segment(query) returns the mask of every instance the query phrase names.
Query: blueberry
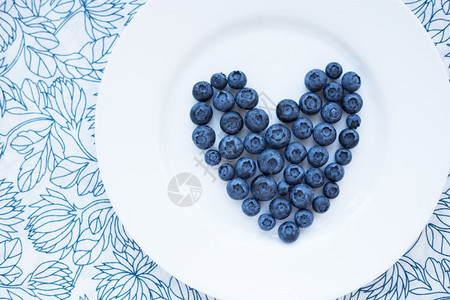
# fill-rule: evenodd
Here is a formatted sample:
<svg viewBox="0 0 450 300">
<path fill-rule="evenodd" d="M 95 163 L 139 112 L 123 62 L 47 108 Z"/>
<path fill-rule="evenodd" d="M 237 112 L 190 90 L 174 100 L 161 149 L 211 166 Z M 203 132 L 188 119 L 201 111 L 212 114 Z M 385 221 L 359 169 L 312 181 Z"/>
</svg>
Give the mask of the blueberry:
<svg viewBox="0 0 450 300">
<path fill-rule="evenodd" d="M 227 78 L 225 74 L 221 73 L 216 73 L 212 75 L 210 81 L 212 86 L 217 89 L 221 90 L 225 88 L 227 84 Z"/>
<path fill-rule="evenodd" d="M 260 215 L 260 217 L 258 219 L 258 224 L 261 229 L 265 231 L 269 231 L 275 227 L 276 222 L 275 218 L 271 215 L 267 213 Z"/>
<path fill-rule="evenodd" d="M 211 98 L 213 94 L 213 89 L 209 82 L 203 81 L 196 83 L 193 88 L 192 93 L 193 97 L 198 101 L 203 102 L 207 101 Z"/>
<path fill-rule="evenodd" d="M 246 151 L 252 154 L 258 154 L 262 152 L 265 148 L 266 143 L 264 138 L 260 135 L 256 133 L 250 133 L 245 137 L 244 142 L 244 147 Z"/>
<path fill-rule="evenodd" d="M 243 211 L 245 215 L 252 217 L 252 216 L 256 216 L 260 211 L 261 207 L 259 203 L 256 199 L 252 198 L 248 198 L 242 202 L 242 211 Z"/>
<path fill-rule="evenodd" d="M 291 164 L 285 168 L 283 173 L 285 180 L 288 184 L 293 185 L 301 183 L 303 180 L 305 173 L 304 168 L 296 164 Z"/>
<path fill-rule="evenodd" d="M 235 99 L 233 95 L 233 94 L 226 90 L 222 90 L 217 92 L 214 96 L 213 101 L 213 106 L 218 110 L 222 112 L 226 112 L 231 110 L 235 104 Z"/>
<path fill-rule="evenodd" d="M 210 127 L 205 125 L 201 125 L 197 127 L 193 131 L 192 135 L 192 139 L 195 145 L 200 149 L 204 150 L 210 148 L 214 144 L 216 136 L 214 130 Z"/>
<path fill-rule="evenodd" d="M 236 104 L 241 108 L 247 110 L 253 109 L 258 103 L 259 99 L 259 97 L 257 93 L 254 89 L 248 88 L 244 88 L 240 90 L 239 90 L 236 95 Z"/>
<path fill-rule="evenodd" d="M 328 152 L 324 147 L 320 146 L 313 146 L 313 147 L 309 149 L 307 155 L 307 159 L 310 165 L 317 168 L 323 166 L 328 160 L 329 156 Z"/>
<path fill-rule="evenodd" d="M 336 198 L 339 194 L 339 186 L 335 183 L 333 182 L 329 182 L 325 184 L 323 188 L 323 193 L 327 198 L 332 199 Z"/>
<path fill-rule="evenodd" d="M 307 92 L 300 97 L 299 102 L 299 107 L 302 112 L 307 115 L 314 115 L 319 112 L 322 106 L 322 100 L 320 96 L 316 94 L 311 92 Z"/>
<path fill-rule="evenodd" d="M 352 159 L 352 154 L 350 150 L 340 148 L 342 149 L 338 149 L 335 153 L 335 160 L 338 164 L 342 165 L 346 165 L 350 163 Z"/>
<path fill-rule="evenodd" d="M 266 131 L 265 135 L 266 143 L 273 148 L 277 149 L 285 147 L 289 144 L 291 137 L 291 133 L 290 131 L 285 125 L 281 124 L 272 124 Z"/>
<path fill-rule="evenodd" d="M 277 186 L 278 192 L 279 195 L 284 196 L 288 194 L 290 189 L 290 185 L 285 181 L 280 181 Z"/>
<path fill-rule="evenodd" d="M 296 208 L 303 209 L 309 207 L 312 203 L 314 195 L 314 193 L 311 187 L 305 184 L 298 184 L 291 188 L 289 195 L 290 200 L 293 206 L 298 207 Z"/>
<path fill-rule="evenodd" d="M 298 227 L 294 222 L 290 221 L 285 222 L 279 226 L 278 231 L 279 238 L 284 242 L 288 243 L 292 243 L 296 241 L 300 235 L 300 231 Z"/>
<path fill-rule="evenodd" d="M 296 142 L 291 142 L 285 149 L 285 157 L 290 163 L 297 164 L 304 160 L 306 158 L 307 152 L 307 151 L 304 145 L 299 142 L 295 141 Z"/>
<path fill-rule="evenodd" d="M 190 118 L 193 123 L 197 125 L 204 125 L 208 123 L 212 118 L 213 114 L 213 111 L 210 105 L 206 103 L 202 102 L 198 102 L 191 108 L 190 113 Z"/>
<path fill-rule="evenodd" d="M 274 216 L 275 219 L 277 219 L 281 220 L 287 218 L 290 214 L 292 210 L 292 206 L 288 200 L 283 198 L 274 198 L 276 199 L 272 200 L 269 206 L 270 213 Z"/>
<path fill-rule="evenodd" d="M 215 166 L 219 164 L 221 160 L 221 155 L 218 150 L 213 149 L 209 149 L 205 154 L 204 159 L 207 164 L 211 166 Z"/>
<path fill-rule="evenodd" d="M 228 182 L 226 189 L 228 194 L 232 199 L 237 200 L 241 200 L 243 199 L 248 195 L 249 191 L 249 186 L 247 182 L 243 179 L 241 178 L 235 178 Z"/>
<path fill-rule="evenodd" d="M 324 121 L 330 123 L 335 123 L 339 121 L 341 119 L 342 115 L 342 109 L 337 103 L 331 102 L 324 105 L 321 110 L 321 116 Z"/>
<path fill-rule="evenodd" d="M 354 129 L 358 128 L 361 124 L 361 118 L 356 114 L 352 114 L 348 116 L 346 120 L 346 124 L 349 128 Z"/>
<path fill-rule="evenodd" d="M 282 155 L 277 151 L 273 149 L 267 149 L 262 152 L 262 153 L 258 155 L 257 160 L 258 167 L 261 172 L 266 175 L 271 175 L 278 174 L 283 169 L 284 165 L 284 159 Z"/>
<path fill-rule="evenodd" d="M 325 99 L 331 102 L 338 102 L 342 100 L 344 93 L 344 92 L 343 88 L 341 84 L 336 82 L 330 82 L 328 83 L 327 83 L 324 89 L 323 94 Z"/>
<path fill-rule="evenodd" d="M 301 228 L 306 228 L 311 226 L 313 222 L 314 218 L 314 216 L 312 212 L 310 210 L 306 209 L 303 209 L 299 210 L 295 213 L 294 218 L 295 223 Z"/>
<path fill-rule="evenodd" d="M 242 141 L 239 137 L 231 135 L 227 135 L 220 141 L 219 146 L 219 151 L 224 158 L 227 159 L 235 159 L 239 157 L 243 152 L 244 150 L 244 146 Z"/>
<path fill-rule="evenodd" d="M 275 180 L 271 177 L 269 176 L 259 175 L 252 181 L 251 186 L 251 191 L 253 195 L 254 198 L 259 201 L 266 201 L 270 200 L 274 198 L 277 192 L 277 184 Z"/>
<path fill-rule="evenodd" d="M 312 204 L 314 211 L 316 211 L 318 213 L 324 213 L 329 210 L 330 203 L 329 199 L 324 196 L 320 195 L 321 196 L 318 196 L 314 199 Z"/>
<path fill-rule="evenodd" d="M 336 79 L 340 77 L 343 71 L 342 67 L 339 63 L 335 62 L 332 62 L 327 65 L 325 70 L 328 77 L 332 79 Z"/>
<path fill-rule="evenodd" d="M 247 78 L 245 74 L 241 71 L 232 71 L 228 76 L 228 84 L 231 88 L 236 89 L 240 89 L 244 88 L 247 83 Z"/>
<path fill-rule="evenodd" d="M 232 135 L 238 133 L 243 127 L 243 119 L 239 113 L 234 111 L 230 111 L 223 114 L 220 120 L 220 126 L 223 131 L 228 134 Z"/>
<path fill-rule="evenodd" d="M 359 134 L 353 129 L 345 129 L 340 132 L 339 137 L 339 141 L 342 146 L 347 149 L 351 149 L 357 146 L 359 142 Z"/>
<path fill-rule="evenodd" d="M 305 176 L 305 181 L 309 186 L 313 188 L 317 188 L 323 186 L 325 181 L 325 179 L 324 174 L 322 170 L 318 168 L 311 168 L 307 170 Z"/>
<path fill-rule="evenodd" d="M 246 157 L 241 157 L 236 163 L 235 168 L 238 176 L 244 179 L 247 179 L 255 175 L 257 169 L 255 161 L 253 159 Z"/>
<path fill-rule="evenodd" d="M 251 131 L 257 133 L 262 131 L 267 128 L 267 127 L 269 123 L 269 117 L 265 111 L 261 109 L 255 108 L 250 110 L 246 113 L 244 118 L 244 122 L 247 128 Z"/>
<path fill-rule="evenodd" d="M 336 139 L 337 134 L 335 129 L 331 124 L 325 123 L 320 123 L 315 126 L 314 130 L 313 135 L 314 140 L 320 145 L 323 146 L 327 146 L 333 143 Z"/>
<path fill-rule="evenodd" d="M 313 124 L 310 119 L 304 118 L 300 118 L 298 119 L 292 123 L 292 132 L 294 136 L 300 139 L 305 139 L 309 138 L 312 134 L 313 130 Z"/>
<path fill-rule="evenodd" d="M 327 82 L 327 77 L 325 73 L 321 70 L 317 69 L 313 69 L 306 74 L 304 82 L 307 89 L 311 91 L 312 92 L 317 92 L 324 88 Z"/>
<path fill-rule="evenodd" d="M 361 109 L 363 105 L 363 101 L 360 95 L 356 93 L 349 93 L 344 96 L 342 102 L 342 107 L 344 111 L 350 114 L 354 114 L 359 112 Z"/>
<path fill-rule="evenodd" d="M 299 117 L 300 111 L 298 104 L 293 100 L 289 99 L 284 99 L 277 104 L 276 111 L 277 116 L 279 120 L 285 122 L 289 123 L 294 121 Z"/>
<path fill-rule="evenodd" d="M 337 182 L 341 180 L 344 176 L 345 173 L 343 167 L 340 165 L 336 163 L 331 163 L 326 167 L 324 172 L 326 177 L 331 181 L 333 182 Z"/>
<path fill-rule="evenodd" d="M 341 83 L 345 90 L 349 91 L 350 92 L 354 92 L 358 90 L 360 88 L 361 84 L 361 80 L 358 74 L 354 72 L 348 72 L 344 74 L 342 78 Z"/>
<path fill-rule="evenodd" d="M 234 177 L 236 173 L 234 166 L 228 163 L 223 163 L 218 169 L 218 174 L 220 179 L 224 181 L 229 181 L 234 178 Z"/>
</svg>

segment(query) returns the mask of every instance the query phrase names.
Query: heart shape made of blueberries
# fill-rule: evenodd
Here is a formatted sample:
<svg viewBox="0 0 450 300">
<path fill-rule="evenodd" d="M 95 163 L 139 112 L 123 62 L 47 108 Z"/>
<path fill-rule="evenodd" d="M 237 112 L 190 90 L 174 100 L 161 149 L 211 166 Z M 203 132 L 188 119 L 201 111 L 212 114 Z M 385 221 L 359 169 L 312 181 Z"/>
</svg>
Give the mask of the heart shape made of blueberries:
<svg viewBox="0 0 450 300">
<path fill-rule="evenodd" d="M 233 71 L 227 76 L 222 73 L 213 74 L 209 82 L 202 81 L 195 84 L 192 91 L 193 96 L 198 102 L 191 108 L 190 117 L 193 123 L 197 125 L 192 134 L 192 140 L 199 149 L 206 150 L 204 160 L 209 165 L 218 166 L 218 175 L 222 180 L 227 181 L 226 190 L 230 198 L 242 201 L 242 211 L 248 216 L 255 216 L 259 214 L 258 225 L 263 231 L 270 231 L 276 226 L 276 220 L 292 219 L 283 222 L 278 228 L 278 235 L 282 241 L 289 243 L 296 241 L 300 234 L 300 228 L 306 228 L 312 225 L 315 213 L 324 213 L 330 208 L 330 200 L 339 196 L 339 187 L 337 183 L 344 177 L 344 166 L 349 164 L 352 159 L 351 149 L 358 145 L 359 136 L 356 130 L 361 125 L 361 120 L 357 113 L 362 109 L 363 101 L 359 94 L 355 93 L 361 87 L 361 79 L 356 72 L 346 72 L 338 83 L 343 71 L 342 67 L 339 63 L 333 62 L 326 65 L 325 72 L 319 69 L 313 69 L 306 74 L 304 83 L 308 91 L 301 96 L 298 102 L 290 99 L 281 100 L 276 107 L 276 114 L 280 122 L 269 126 L 269 116 L 266 111 L 257 107 L 259 96 L 255 90 L 246 86 L 248 77 L 241 71 Z M 208 124 L 212 118 L 214 110 L 223 113 L 220 119 L 220 128 L 226 135 L 219 141 L 217 149 L 211 149 L 216 141 L 216 133 Z M 337 142 L 342 146 L 331 157 L 327 147 Z M 347 127 L 338 133 L 334 125 L 344 119 Z M 261 202 L 270 201 L 269 211 L 261 214 Z M 322 121 L 314 125 L 311 118 L 319 113 Z M 306 149 L 304 141 L 313 139 L 314 145 Z M 248 129 L 249 133 L 243 134 L 244 126 Z M 228 161 L 219 165 L 223 159 Z M 212 100 L 212 106 L 206 102 Z"/>
</svg>

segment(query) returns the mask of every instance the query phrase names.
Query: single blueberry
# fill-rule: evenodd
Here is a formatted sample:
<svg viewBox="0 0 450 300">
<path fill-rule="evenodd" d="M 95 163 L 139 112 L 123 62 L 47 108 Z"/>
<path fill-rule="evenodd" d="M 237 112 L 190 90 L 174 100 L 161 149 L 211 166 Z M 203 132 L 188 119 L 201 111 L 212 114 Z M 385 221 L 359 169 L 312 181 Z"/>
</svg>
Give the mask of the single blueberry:
<svg viewBox="0 0 450 300">
<path fill-rule="evenodd" d="M 305 184 L 298 184 L 291 188 L 289 195 L 290 200 L 293 206 L 298 207 L 296 208 L 303 209 L 309 207 L 312 203 L 314 196 L 314 192 L 310 186 Z"/>
<path fill-rule="evenodd" d="M 203 102 L 205 102 L 212 98 L 213 93 L 213 89 L 209 82 L 204 81 L 203 81 L 196 83 L 193 88 L 192 93 L 193 97 L 198 101 Z"/>
<path fill-rule="evenodd" d="M 292 210 L 292 206 L 288 200 L 283 198 L 274 198 L 276 199 L 272 200 L 269 206 L 270 213 L 274 216 L 275 219 L 281 220 L 287 218 L 290 214 Z"/>
<path fill-rule="evenodd" d="M 297 141 L 293 142 L 291 142 L 285 149 L 285 157 L 290 163 L 297 164 L 304 160 L 306 158 L 307 152 L 306 148 L 304 145 Z"/>
<path fill-rule="evenodd" d="M 221 155 L 218 150 L 213 149 L 209 149 L 205 154 L 204 159 L 207 164 L 211 166 L 215 166 L 219 164 L 221 160 Z"/>
<path fill-rule="evenodd" d="M 277 186 L 278 192 L 279 195 L 284 196 L 288 194 L 290 189 L 290 185 L 285 181 L 280 181 Z"/>
<path fill-rule="evenodd" d="M 310 210 L 306 209 L 300 209 L 295 213 L 294 218 L 295 223 L 301 228 L 306 228 L 311 226 L 313 222 L 314 218 L 314 216 L 312 212 Z"/>
<path fill-rule="evenodd" d="M 236 102 L 237 106 L 243 109 L 248 110 L 252 109 L 258 104 L 259 98 L 258 94 L 257 93 L 254 89 L 250 88 L 244 88 L 240 90 L 239 90 L 236 95 Z"/>
<path fill-rule="evenodd" d="M 325 70 L 328 77 L 332 79 L 338 79 L 341 75 L 343 71 L 342 67 L 339 63 L 335 62 L 332 62 L 327 65 Z"/>
<path fill-rule="evenodd" d="M 312 205 L 315 212 L 320 213 L 324 213 L 328 210 L 330 206 L 330 202 L 328 198 L 324 196 L 320 195 L 321 196 L 317 196 L 313 201 Z"/>
<path fill-rule="evenodd" d="M 342 115 L 342 109 L 337 103 L 331 102 L 324 105 L 321 110 L 321 116 L 324 121 L 330 123 L 335 123 L 339 121 L 341 119 Z"/>
<path fill-rule="evenodd" d="M 234 177 L 236 173 L 234 166 L 228 163 L 223 163 L 218 169 L 218 174 L 220 179 L 224 181 L 229 181 L 234 178 Z"/>
<path fill-rule="evenodd" d="M 249 186 L 247 182 L 243 179 L 241 178 L 235 178 L 228 182 L 226 189 L 228 194 L 232 199 L 237 200 L 241 200 L 243 199 L 248 195 L 249 191 Z"/>
<path fill-rule="evenodd" d="M 255 175 L 257 168 L 255 161 L 253 159 L 246 157 L 241 157 L 241 158 L 237 160 L 235 167 L 238 176 L 244 179 L 247 179 Z"/>
<path fill-rule="evenodd" d="M 231 110 L 235 104 L 235 99 L 232 93 L 226 90 L 222 90 L 217 92 L 214 96 L 213 101 L 213 106 L 218 110 L 222 112 L 226 112 Z"/>
<path fill-rule="evenodd" d="M 339 83 L 333 81 L 328 83 L 327 83 L 324 89 L 323 94 L 325 99 L 331 102 L 337 102 L 341 101 L 344 95 L 344 91 L 342 85 Z"/>
<path fill-rule="evenodd" d="M 289 99 L 284 99 L 277 104 L 276 111 L 277 116 L 279 120 L 285 122 L 289 123 L 294 121 L 299 117 L 300 111 L 298 104 L 293 100 Z"/>
<path fill-rule="evenodd" d="M 298 184 L 302 182 L 305 175 L 305 172 L 303 168 L 299 165 L 295 164 L 291 164 L 284 169 L 283 173 L 285 180 L 288 184 L 293 185 Z"/>
<path fill-rule="evenodd" d="M 261 207 L 259 203 L 256 199 L 252 198 L 248 198 L 242 202 L 242 211 L 243 211 L 245 215 L 252 217 L 252 216 L 256 216 L 260 211 Z"/>
<path fill-rule="evenodd" d="M 241 71 L 232 71 L 228 76 L 228 84 L 231 88 L 236 89 L 240 89 L 244 88 L 247 83 L 247 78 L 245 74 Z"/>
<path fill-rule="evenodd" d="M 278 174 L 283 169 L 284 165 L 284 159 L 282 155 L 277 151 L 273 149 L 267 149 L 258 155 L 257 160 L 258 167 L 261 172 L 266 175 L 271 175 Z"/>
<path fill-rule="evenodd" d="M 242 141 L 239 137 L 231 135 L 226 135 L 219 143 L 219 147 L 218 149 L 220 153 L 225 159 L 229 159 L 229 160 L 238 158 L 243 152 L 244 150 L 244 146 Z"/>
<path fill-rule="evenodd" d="M 298 119 L 292 123 L 292 132 L 294 136 L 300 139 L 305 139 L 309 138 L 312 134 L 313 130 L 313 123 L 307 118 L 300 118 Z"/>
<path fill-rule="evenodd" d="M 312 166 L 317 168 L 323 166 L 328 160 L 329 156 L 328 152 L 324 147 L 320 146 L 313 146 L 308 150 L 307 157 L 308 163 Z"/>
<path fill-rule="evenodd" d="M 327 77 L 325 73 L 321 70 L 317 69 L 313 69 L 306 74 L 304 82 L 307 89 L 311 91 L 312 92 L 317 92 L 324 88 L 327 82 Z"/>
<path fill-rule="evenodd" d="M 202 102 L 198 102 L 191 108 L 190 113 L 190 118 L 193 123 L 197 125 L 204 125 L 208 123 L 212 118 L 213 114 L 213 110 L 209 104 Z"/>
<path fill-rule="evenodd" d="M 345 173 L 343 167 L 340 165 L 336 163 L 331 163 L 329 164 L 328 164 L 324 171 L 325 175 L 329 180 L 333 182 L 337 182 L 341 180 L 344 176 Z"/>
<path fill-rule="evenodd" d="M 243 119 L 239 113 L 234 111 L 230 111 L 223 114 L 220 120 L 220 126 L 223 131 L 228 134 L 231 135 L 238 133 L 243 127 Z"/>
<path fill-rule="evenodd" d="M 259 201 L 266 201 L 270 200 L 274 198 L 277 192 L 277 184 L 275 180 L 270 176 L 258 175 L 252 182 L 250 187 L 254 198 Z"/>
<path fill-rule="evenodd" d="M 250 110 L 245 114 L 244 121 L 245 124 L 248 129 L 253 132 L 258 133 L 266 129 L 269 123 L 269 117 L 265 111 L 261 109 L 255 108 Z"/>
<path fill-rule="evenodd" d="M 356 93 L 349 93 L 344 96 L 342 102 L 342 107 L 344 111 L 350 114 L 354 114 L 359 112 L 361 109 L 363 105 L 363 101 L 360 95 Z"/>
<path fill-rule="evenodd" d="M 302 112 L 307 115 L 314 115 L 319 112 L 322 106 L 322 101 L 321 97 L 317 94 L 311 92 L 307 92 L 300 97 L 299 102 L 299 107 Z"/>
<path fill-rule="evenodd" d="M 336 198 L 339 194 L 340 190 L 338 185 L 335 183 L 333 182 L 329 182 L 325 184 L 323 188 L 323 192 L 324 194 L 327 198 L 332 199 Z"/>
<path fill-rule="evenodd" d="M 298 227 L 294 222 L 290 221 L 286 221 L 279 226 L 278 231 L 279 238 L 284 242 L 287 243 L 291 243 L 295 242 L 298 238 L 300 234 L 300 231 Z"/>
<path fill-rule="evenodd" d="M 320 123 L 315 126 L 314 130 L 313 135 L 314 140 L 320 145 L 323 146 L 327 146 L 333 143 L 336 139 L 337 134 L 335 129 L 331 124 L 325 123 Z"/>
<path fill-rule="evenodd" d="M 265 148 L 266 142 L 264 138 L 260 135 L 256 133 L 250 133 L 245 137 L 244 142 L 244 147 L 246 151 L 252 154 L 258 154 L 262 152 Z"/>
<path fill-rule="evenodd" d="M 352 155 L 351 150 L 339 148 L 335 153 L 335 160 L 338 164 L 342 165 L 346 165 L 350 163 L 352 159 Z"/>
<path fill-rule="evenodd" d="M 210 81 L 212 86 L 217 89 L 221 90 L 225 88 L 227 84 L 227 78 L 225 74 L 221 73 L 216 73 L 212 75 Z"/>
<path fill-rule="evenodd" d="M 340 132 L 339 137 L 339 141 L 342 146 L 347 149 L 351 149 L 357 146 L 359 142 L 359 134 L 353 129 L 345 129 Z"/>
<path fill-rule="evenodd" d="M 341 82 L 341 83 L 345 90 L 350 91 L 348 92 L 353 92 L 357 91 L 360 87 L 361 85 L 361 81 L 360 77 L 357 73 L 353 72 L 346 72 L 343 76 Z"/>
<path fill-rule="evenodd" d="M 277 149 L 285 147 L 289 144 L 291 137 L 291 133 L 290 131 L 285 125 L 281 124 L 272 124 L 266 131 L 265 135 L 266 143 L 273 148 Z"/>
<path fill-rule="evenodd" d="M 200 149 L 204 150 L 210 148 L 214 143 L 216 138 L 214 130 L 210 127 L 205 125 L 201 125 L 197 127 L 193 131 L 192 135 L 192 139 L 195 145 Z"/>
<path fill-rule="evenodd" d="M 361 124 L 361 118 L 356 114 L 352 114 L 348 116 L 346 120 L 346 124 L 349 128 L 354 129 L 358 128 Z"/>
<path fill-rule="evenodd" d="M 269 231 L 275 227 L 276 222 L 275 218 L 271 215 L 267 213 L 260 215 L 260 217 L 258 219 L 258 224 L 261 229 L 265 231 Z"/>
<path fill-rule="evenodd" d="M 318 168 L 311 168 L 307 170 L 305 176 L 305 181 L 309 186 L 313 188 L 317 188 L 323 186 L 325 181 L 325 179 L 324 174 L 322 170 Z"/>
</svg>

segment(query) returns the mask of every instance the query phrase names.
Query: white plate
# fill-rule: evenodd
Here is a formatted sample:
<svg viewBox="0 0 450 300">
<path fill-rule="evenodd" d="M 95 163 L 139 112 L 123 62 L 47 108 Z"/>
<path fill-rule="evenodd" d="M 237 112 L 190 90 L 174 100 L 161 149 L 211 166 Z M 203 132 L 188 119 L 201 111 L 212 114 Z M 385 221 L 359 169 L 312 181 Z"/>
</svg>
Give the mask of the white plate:
<svg viewBox="0 0 450 300">
<path fill-rule="evenodd" d="M 433 210 L 440 194 L 449 166 L 450 139 L 443 135 L 450 125 L 448 116 L 450 94 L 446 73 L 432 43 L 414 17 L 400 1 L 390 0 L 372 1 L 344 0 L 298 1 L 288 0 L 268 1 L 153 0 L 142 8 L 126 30 L 115 48 L 104 77 L 97 109 L 97 147 L 102 174 L 111 201 L 130 234 L 145 251 L 167 271 L 193 287 L 218 298 L 231 299 L 322 299 L 340 296 L 374 279 L 398 259 L 416 239 Z M 326 214 L 317 216 L 312 228 L 303 231 L 297 243 L 288 246 L 277 239 L 276 232 L 266 233 L 258 229 L 255 219 L 242 215 L 239 201 L 230 200 L 226 194 L 224 181 L 216 180 L 197 163 L 203 156 L 191 142 L 192 125 L 187 114 L 194 101 L 191 96 L 192 85 L 218 71 L 244 70 L 249 78 L 248 84 L 262 94 L 260 106 L 267 107 L 284 98 L 298 99 L 305 90 L 303 83 L 304 73 L 315 67 L 323 67 L 330 61 L 340 61 L 345 69 L 358 71 L 364 80 L 360 91 L 365 103 L 362 113 L 361 142 L 341 184 L 341 193 Z M 167 186 L 174 175 L 185 172 L 193 174 L 190 184 L 182 184 L 180 194 L 192 195 L 198 202 L 188 207 L 175 206 L 168 198 Z M 201 190 L 195 189 L 196 179 L 201 183 Z"/>
</svg>

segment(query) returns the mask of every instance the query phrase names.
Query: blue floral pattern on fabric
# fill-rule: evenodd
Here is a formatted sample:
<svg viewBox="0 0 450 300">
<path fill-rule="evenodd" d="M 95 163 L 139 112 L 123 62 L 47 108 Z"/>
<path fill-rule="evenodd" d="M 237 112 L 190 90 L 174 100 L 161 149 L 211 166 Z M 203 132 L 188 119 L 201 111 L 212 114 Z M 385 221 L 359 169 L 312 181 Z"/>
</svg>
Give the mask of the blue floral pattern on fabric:
<svg viewBox="0 0 450 300">
<path fill-rule="evenodd" d="M 202 300 L 213 299 L 183 284 L 160 268 L 130 239 L 111 206 L 102 183 L 94 150 L 95 102 L 100 80 L 112 48 L 122 30 L 131 20 L 145 0 L 0 0 L 0 299 L 145 299 Z M 450 299 L 450 189 L 445 191 L 429 223 L 413 247 L 389 270 L 369 284 L 340 299 L 401 299 L 425 296 L 434 299 Z M 450 0 L 404 0 L 429 33 L 450 71 Z"/>
</svg>

